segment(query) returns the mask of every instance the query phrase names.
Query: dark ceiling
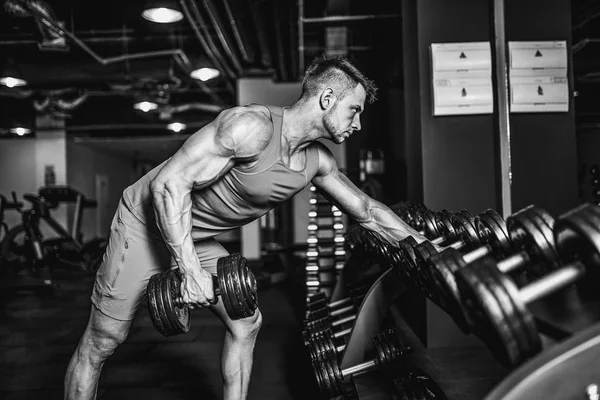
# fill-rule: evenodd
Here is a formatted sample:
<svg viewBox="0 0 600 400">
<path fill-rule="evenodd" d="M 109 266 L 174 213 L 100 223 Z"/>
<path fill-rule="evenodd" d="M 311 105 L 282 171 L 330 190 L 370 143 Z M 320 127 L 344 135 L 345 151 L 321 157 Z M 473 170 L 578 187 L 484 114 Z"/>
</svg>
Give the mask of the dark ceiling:
<svg viewBox="0 0 600 400">
<path fill-rule="evenodd" d="M 299 76 L 298 43 L 298 10 L 301 3 L 305 18 L 318 18 L 330 15 L 389 16 L 368 22 L 368 27 L 346 21 L 349 51 L 373 62 L 380 69 L 388 68 L 383 79 L 376 80 L 388 85 L 401 77 L 401 50 L 396 48 L 390 56 L 389 37 L 394 38 L 395 46 L 399 41 L 401 0 L 175 0 L 174 5 L 184 12 L 184 20 L 171 24 L 150 23 L 141 17 L 145 1 L 0 0 L 0 67 L 12 58 L 29 83 L 26 87 L 10 89 L 0 85 L 0 132 L 17 123 L 32 123 L 35 114 L 50 114 L 55 118 L 64 119 L 69 133 L 73 135 L 99 137 L 165 135 L 166 123 L 176 120 L 188 123 L 191 130 L 200 127 L 215 116 L 219 110 L 236 104 L 236 78 L 265 75 L 281 82 L 297 81 Z M 595 101 L 600 76 L 600 0 L 572 0 L 573 53 L 578 124 L 600 124 L 600 112 Z M 325 50 L 325 37 L 323 25 L 304 24 L 305 62 Z M 214 80 L 202 82 L 189 78 L 189 71 L 201 66 L 216 66 L 222 75 Z M 146 99 L 160 103 L 158 110 L 146 113 L 133 109 L 134 102 Z M 384 55 L 390 59 L 370 57 L 373 52 Z"/>
<path fill-rule="evenodd" d="M 281 82 L 298 80 L 298 18 L 299 2 L 295 0 L 178 0 L 173 3 L 184 15 L 183 20 L 170 24 L 157 24 L 145 20 L 140 16 L 146 2 L 108 0 L 93 2 L 73 0 L 0 0 L 0 66 L 12 59 L 28 82 L 27 86 L 10 89 L 0 85 L 0 106 L 2 110 L 12 110 L 0 117 L 1 128 L 32 120 L 34 113 L 46 113 L 65 121 L 68 132 L 79 135 L 102 136 L 120 134 L 133 135 L 164 134 L 166 123 L 176 120 L 188 123 L 191 128 L 197 128 L 213 118 L 219 110 L 236 104 L 236 78 L 265 75 Z M 302 9 L 306 18 L 321 17 L 334 13 L 358 15 L 383 14 L 398 17 L 401 2 L 392 0 L 304 0 Z M 324 51 L 324 28 L 313 25 L 305 28 L 305 56 L 306 60 Z M 219 78 L 205 82 L 189 78 L 189 71 L 202 66 L 215 66 L 222 72 Z M 145 113 L 132 108 L 136 101 L 148 99 L 159 103 L 159 110 Z M 361 51 L 369 51 L 371 39 L 363 44 L 365 35 L 356 35 L 348 41 Z"/>
</svg>

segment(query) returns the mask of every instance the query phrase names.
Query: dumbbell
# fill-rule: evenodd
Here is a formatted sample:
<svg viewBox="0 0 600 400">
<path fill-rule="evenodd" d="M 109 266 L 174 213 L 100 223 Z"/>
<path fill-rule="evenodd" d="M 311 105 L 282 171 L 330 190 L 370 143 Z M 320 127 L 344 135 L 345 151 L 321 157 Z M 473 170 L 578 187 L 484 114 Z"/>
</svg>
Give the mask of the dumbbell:
<svg viewBox="0 0 600 400">
<path fill-rule="evenodd" d="M 338 318 L 344 315 L 352 312 L 357 313 L 357 306 L 354 304 L 350 304 L 350 305 L 336 309 L 332 310 L 327 307 L 312 311 L 308 312 L 305 318 L 305 321 L 311 321 L 318 320 L 324 318 L 328 318 L 333 319 Z"/>
<path fill-rule="evenodd" d="M 346 345 L 345 341 L 341 344 L 336 343 L 336 338 L 326 332 L 322 332 L 316 334 L 309 338 L 308 342 L 305 346 L 308 348 L 310 357 L 312 361 L 318 360 L 319 355 L 325 352 L 332 352 L 337 355 L 339 355 L 345 349 Z"/>
<path fill-rule="evenodd" d="M 337 355 L 332 352 L 326 352 L 319 354 L 317 358 L 313 362 L 313 371 L 317 380 L 321 392 L 329 398 L 344 395 L 344 384 L 346 380 L 359 374 L 368 372 L 380 369 L 388 372 L 391 370 L 404 359 L 408 352 L 408 348 L 402 345 L 395 330 L 388 329 L 372 337 L 372 341 L 376 352 L 376 357 L 360 364 L 344 369 L 340 367 Z"/>
<path fill-rule="evenodd" d="M 564 265 L 520 288 L 507 276 L 498 270 L 498 261 L 488 256 L 481 258 L 457 271 L 455 277 L 463 305 L 474 325 L 473 331 L 487 346 L 500 362 L 512 367 L 518 365 L 542 350 L 541 341 L 532 313 L 527 309 L 527 305 L 576 282 L 580 290 L 595 290 L 597 294 L 600 271 L 600 207 L 594 204 L 584 204 L 560 216 L 555 222 L 553 234 L 559 256 L 552 263 Z M 585 274 L 587 279 L 581 279 Z"/>
<path fill-rule="evenodd" d="M 221 298 L 227 313 L 232 320 L 242 319 L 253 315 L 258 306 L 257 299 L 257 286 L 255 278 L 247 264 L 247 260 L 237 252 L 228 256 L 219 258 L 217 262 L 217 276 L 213 276 L 214 295 Z M 188 307 L 181 300 L 181 291 L 182 278 L 178 270 L 170 269 L 150 277 L 146 290 L 150 317 L 157 330 L 165 336 L 170 336 L 188 332 L 191 326 L 191 321 Z"/>
<path fill-rule="evenodd" d="M 343 331 L 335 331 L 340 327 L 346 324 L 351 323 L 357 318 L 357 314 L 353 314 L 337 320 L 333 321 L 329 318 L 324 318 L 312 321 L 306 322 L 303 332 L 304 344 L 307 344 L 311 336 L 318 333 L 327 332 L 327 334 L 331 334 L 332 336 L 341 337 L 338 335 L 343 335 L 339 332 L 346 332 L 348 328 Z"/>
<path fill-rule="evenodd" d="M 347 336 L 352 333 L 352 327 L 350 327 L 345 329 L 333 332 L 333 330 L 328 328 L 318 331 L 314 333 L 311 333 L 305 330 L 302 332 L 303 338 L 303 344 L 308 347 L 313 339 L 317 336 L 322 336 L 330 338 L 335 343 L 340 341 L 345 342 Z"/>
<path fill-rule="evenodd" d="M 501 254 L 506 253 L 508 244 L 505 239 L 506 234 L 502 229 L 502 219 L 488 210 L 475 217 L 465 209 L 452 215 L 451 225 L 446 222 L 439 228 L 443 235 L 455 240 L 450 243 L 446 243 L 447 248 L 459 249 L 464 252 L 482 247 L 484 243 L 490 242 L 485 251 L 497 251 Z M 438 287 L 436 280 L 432 276 L 426 262 L 430 256 L 439 253 L 431 243 L 425 242 L 412 246 L 407 242 L 400 245 L 403 257 L 407 263 L 412 278 L 423 293 L 434 302 L 438 303 L 437 294 Z"/>
<path fill-rule="evenodd" d="M 546 211 L 538 207 L 529 206 L 508 217 L 506 224 L 511 246 L 517 252 L 505 258 L 497 258 L 490 244 L 497 239 L 489 241 L 487 251 L 476 250 L 466 255 L 452 249 L 446 249 L 438 254 L 431 257 L 427 261 L 428 269 L 440 290 L 439 295 L 440 306 L 452 316 L 457 325 L 466 333 L 470 333 L 472 325 L 464 311 L 454 276 L 457 271 L 483 255 L 491 255 L 499 260 L 497 266 L 499 271 L 506 274 L 528 265 L 546 265 L 553 269 L 559 266 L 554 262 L 558 259 L 552 235 L 554 220 Z M 485 232 L 485 238 L 493 237 L 500 238 L 505 236 L 498 225 L 494 231 L 488 226 L 480 231 Z M 502 245 L 501 254 L 509 253 L 506 245 Z"/>
</svg>

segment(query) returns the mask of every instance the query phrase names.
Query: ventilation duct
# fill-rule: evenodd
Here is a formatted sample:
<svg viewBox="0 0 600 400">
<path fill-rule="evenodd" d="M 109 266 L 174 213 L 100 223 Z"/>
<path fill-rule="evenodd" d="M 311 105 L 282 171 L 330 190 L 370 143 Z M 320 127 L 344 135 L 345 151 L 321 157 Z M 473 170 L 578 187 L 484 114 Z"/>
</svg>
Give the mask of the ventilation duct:
<svg viewBox="0 0 600 400">
<path fill-rule="evenodd" d="M 68 51 L 69 47 L 67 44 L 66 39 L 62 30 L 57 28 L 53 22 L 57 20 L 51 7 L 46 3 L 39 0 L 5 0 L 4 7 L 8 14 L 22 18 L 29 17 L 33 17 L 30 10 L 34 11 L 38 14 L 39 18 L 34 18 L 41 35 L 41 40 L 38 44 L 38 49 L 46 51 Z"/>
</svg>

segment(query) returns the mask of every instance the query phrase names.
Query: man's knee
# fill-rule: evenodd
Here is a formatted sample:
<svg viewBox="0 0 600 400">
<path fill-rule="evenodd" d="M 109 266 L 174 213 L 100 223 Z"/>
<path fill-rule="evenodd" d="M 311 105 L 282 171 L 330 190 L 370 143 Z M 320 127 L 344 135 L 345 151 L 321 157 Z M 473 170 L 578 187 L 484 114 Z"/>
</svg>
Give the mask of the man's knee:
<svg viewBox="0 0 600 400">
<path fill-rule="evenodd" d="M 94 321 L 88 325 L 81 342 L 79 352 L 84 356 L 88 358 L 91 363 L 101 363 L 111 356 L 119 345 L 125 342 L 128 336 L 129 328 L 131 323 L 127 321 Z"/>
<path fill-rule="evenodd" d="M 245 340 L 243 339 L 255 338 L 259 331 L 262 325 L 262 314 L 258 308 L 253 316 L 238 320 L 234 321 L 231 325 L 230 330 L 232 334 L 235 338 Z"/>
</svg>

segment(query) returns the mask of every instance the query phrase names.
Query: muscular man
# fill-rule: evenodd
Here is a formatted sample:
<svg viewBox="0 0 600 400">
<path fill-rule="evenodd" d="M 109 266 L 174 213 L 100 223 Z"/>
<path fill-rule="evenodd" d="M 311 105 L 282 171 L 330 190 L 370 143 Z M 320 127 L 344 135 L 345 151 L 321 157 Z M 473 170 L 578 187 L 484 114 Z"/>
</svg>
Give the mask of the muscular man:
<svg viewBox="0 0 600 400">
<path fill-rule="evenodd" d="M 231 321 L 221 302 L 212 305 L 214 297 L 211 274 L 216 274 L 216 261 L 228 253 L 213 237 L 249 223 L 302 190 L 311 182 L 345 213 L 392 243 L 412 234 L 419 242 L 425 240 L 387 207 L 365 195 L 345 176 L 339 172 L 333 154 L 317 139 L 327 139 L 339 144 L 361 128 L 360 116 L 366 104 L 375 101 L 377 88 L 349 61 L 340 57 L 324 56 L 315 60 L 306 70 L 300 98 L 291 107 L 283 108 L 260 105 L 239 106 L 223 111 L 210 123 L 191 136 L 174 155 L 125 190 L 112 223 L 109 244 L 93 288 L 91 313 L 87 327 L 69 364 L 65 379 L 65 399 L 95 399 L 100 372 L 105 361 L 126 338 L 150 277 L 167 268 L 179 268 L 183 276 L 181 291 L 184 302 L 191 307 L 208 307 L 226 326 L 221 366 L 225 400 L 245 399 L 251 373 L 255 341 L 263 317 L 258 309 L 253 317 Z"/>
</svg>

